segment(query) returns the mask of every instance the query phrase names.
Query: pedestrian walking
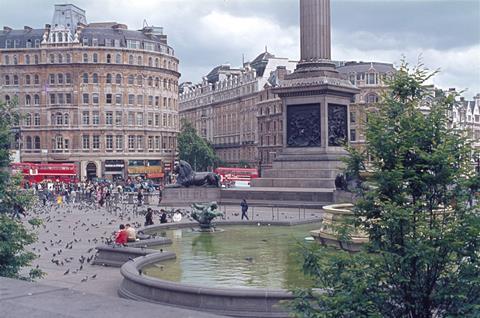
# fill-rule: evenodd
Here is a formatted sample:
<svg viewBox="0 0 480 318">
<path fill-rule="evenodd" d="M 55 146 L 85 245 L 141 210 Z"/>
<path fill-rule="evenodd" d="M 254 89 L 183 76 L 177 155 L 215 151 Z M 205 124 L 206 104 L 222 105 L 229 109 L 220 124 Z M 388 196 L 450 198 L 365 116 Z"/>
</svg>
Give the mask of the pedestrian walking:
<svg viewBox="0 0 480 318">
<path fill-rule="evenodd" d="M 249 220 L 248 215 L 248 205 L 245 199 L 243 199 L 241 203 L 241 209 L 242 213 L 241 218 L 243 221 L 244 217 L 248 220 Z"/>
</svg>

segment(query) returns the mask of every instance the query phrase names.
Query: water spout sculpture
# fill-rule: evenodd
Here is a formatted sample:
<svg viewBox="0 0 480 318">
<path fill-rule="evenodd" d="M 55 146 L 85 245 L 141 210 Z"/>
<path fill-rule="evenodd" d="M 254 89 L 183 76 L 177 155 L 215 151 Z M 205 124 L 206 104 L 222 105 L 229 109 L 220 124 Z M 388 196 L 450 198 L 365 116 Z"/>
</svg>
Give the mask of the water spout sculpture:
<svg viewBox="0 0 480 318">
<path fill-rule="evenodd" d="M 192 209 L 190 216 L 199 223 L 200 231 L 205 232 L 213 232 L 214 228 L 212 222 L 214 218 L 219 217 L 223 217 L 223 213 L 222 213 L 217 210 L 218 206 L 216 202 L 212 202 L 205 204 L 201 204 L 195 203 L 191 205 Z"/>
</svg>

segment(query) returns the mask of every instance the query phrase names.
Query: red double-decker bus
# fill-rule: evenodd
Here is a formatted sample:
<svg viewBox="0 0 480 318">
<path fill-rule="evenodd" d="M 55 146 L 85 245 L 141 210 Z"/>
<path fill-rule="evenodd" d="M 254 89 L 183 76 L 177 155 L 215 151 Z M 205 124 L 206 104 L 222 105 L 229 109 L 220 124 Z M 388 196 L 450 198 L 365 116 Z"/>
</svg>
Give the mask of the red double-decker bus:
<svg viewBox="0 0 480 318">
<path fill-rule="evenodd" d="M 214 172 L 221 176 L 221 184 L 228 186 L 233 185 L 238 183 L 242 183 L 249 186 L 251 179 L 258 178 L 258 170 L 255 168 L 246 168 L 224 167 L 218 167 Z"/>
<path fill-rule="evenodd" d="M 69 183 L 73 183 L 78 181 L 77 176 L 77 168 L 75 164 L 55 163 L 12 163 L 10 167 L 11 167 L 12 173 L 22 172 L 23 176 L 23 181 L 31 183 L 40 183 L 44 181 L 59 182 Z"/>
</svg>

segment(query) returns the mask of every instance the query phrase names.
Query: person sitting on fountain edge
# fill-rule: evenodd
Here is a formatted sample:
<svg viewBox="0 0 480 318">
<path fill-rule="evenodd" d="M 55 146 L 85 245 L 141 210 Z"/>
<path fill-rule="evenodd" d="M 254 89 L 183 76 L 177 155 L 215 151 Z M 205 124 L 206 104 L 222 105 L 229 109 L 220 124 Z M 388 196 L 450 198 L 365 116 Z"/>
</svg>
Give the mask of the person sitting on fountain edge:
<svg viewBox="0 0 480 318">
<path fill-rule="evenodd" d="M 135 229 L 129 224 L 126 224 L 125 227 L 126 228 L 125 230 L 127 233 L 127 242 L 135 242 L 137 240 L 136 233 Z"/>
<path fill-rule="evenodd" d="M 153 222 L 153 212 L 152 208 L 148 208 L 147 211 L 146 215 L 145 216 L 145 226 L 151 225 L 155 224 Z"/>
<path fill-rule="evenodd" d="M 121 245 L 126 244 L 128 240 L 128 233 L 126 232 L 124 224 L 120 224 L 119 229 L 119 230 L 116 235 L 115 239 L 115 243 Z"/>
</svg>

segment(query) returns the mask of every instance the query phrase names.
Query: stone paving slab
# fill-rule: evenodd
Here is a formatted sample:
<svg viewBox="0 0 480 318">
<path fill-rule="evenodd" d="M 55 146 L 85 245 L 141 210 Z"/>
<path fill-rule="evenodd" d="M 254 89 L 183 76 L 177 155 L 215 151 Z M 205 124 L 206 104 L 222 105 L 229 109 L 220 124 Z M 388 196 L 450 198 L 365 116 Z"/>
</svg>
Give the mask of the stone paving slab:
<svg viewBox="0 0 480 318">
<path fill-rule="evenodd" d="M 2 318 L 21 318 L 25 317 L 36 318 L 83 318 L 87 317 L 94 318 L 143 317 L 174 318 L 220 318 L 225 316 L 216 315 L 149 303 L 129 300 L 116 297 L 101 296 L 70 289 L 53 287 L 37 283 L 33 283 L 5 278 L 0 278 L 0 305 Z"/>
</svg>

